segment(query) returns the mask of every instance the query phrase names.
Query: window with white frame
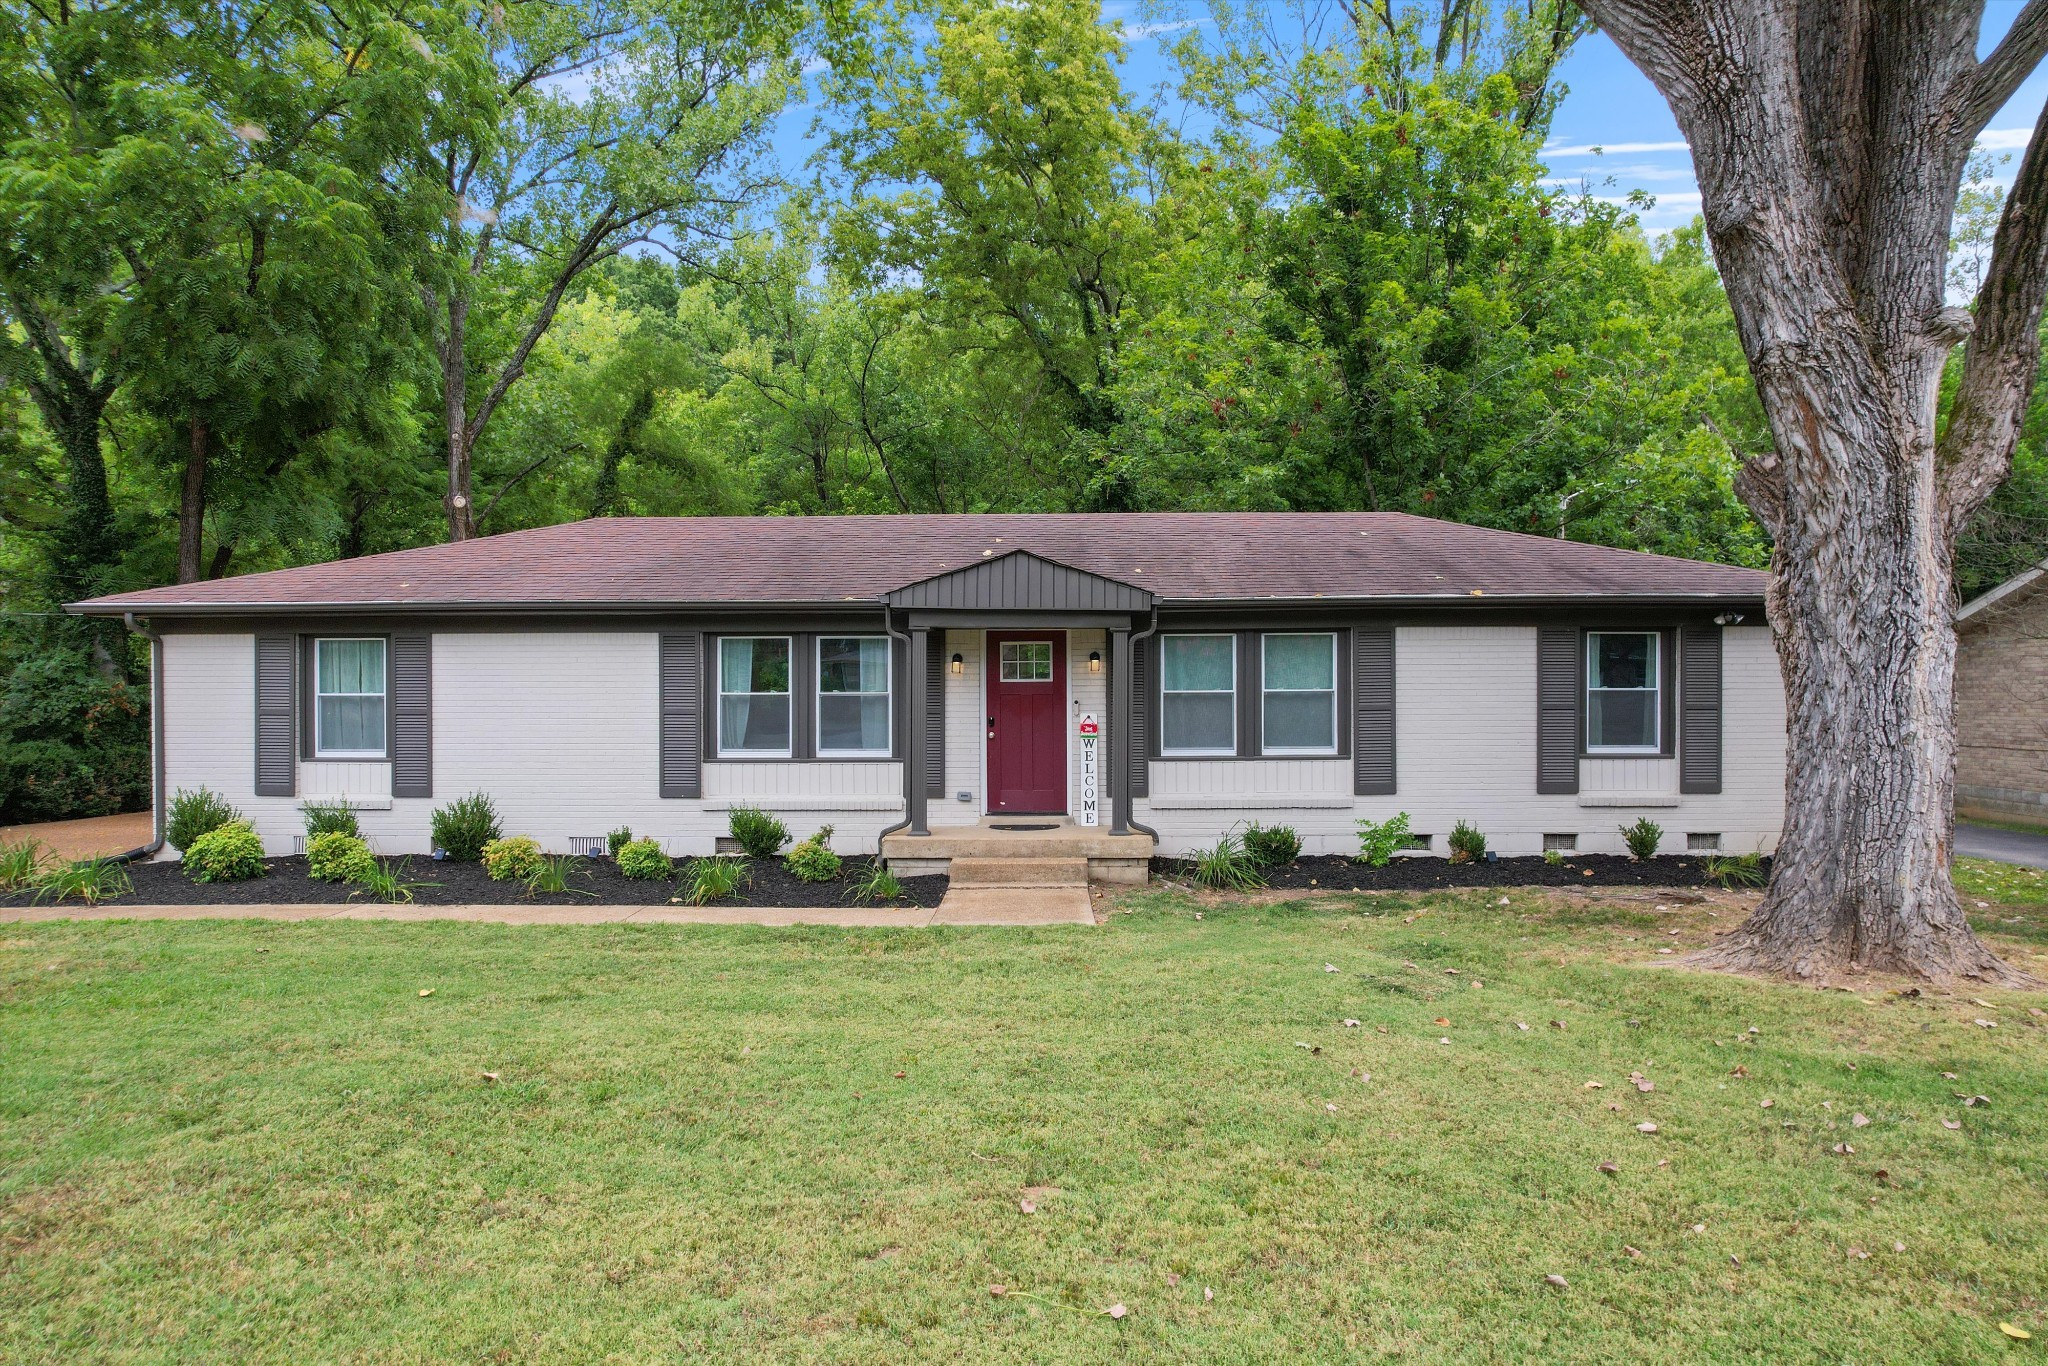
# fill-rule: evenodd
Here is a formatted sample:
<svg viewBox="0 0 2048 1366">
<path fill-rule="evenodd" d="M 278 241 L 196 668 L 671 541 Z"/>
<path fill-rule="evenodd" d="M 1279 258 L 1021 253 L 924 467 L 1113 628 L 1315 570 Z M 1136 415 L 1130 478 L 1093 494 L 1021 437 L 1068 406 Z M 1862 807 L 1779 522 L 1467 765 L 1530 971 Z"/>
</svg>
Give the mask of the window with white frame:
<svg viewBox="0 0 2048 1366">
<path fill-rule="evenodd" d="M 823 757 L 858 755 L 888 755 L 891 745 L 891 654 L 889 637 L 820 637 L 818 641 L 817 753 Z"/>
<path fill-rule="evenodd" d="M 1229 634 L 1163 636 L 1161 646 L 1161 754 L 1169 756 L 1232 755 L 1236 748 L 1236 637 Z"/>
<path fill-rule="evenodd" d="M 724 756 L 789 757 L 791 750 L 791 642 L 789 637 L 724 637 L 719 640 L 718 752 Z"/>
<path fill-rule="evenodd" d="M 314 641 L 314 754 L 316 758 L 385 758 L 387 753 L 386 688 L 386 641 L 381 638 L 327 638 Z"/>
<path fill-rule="evenodd" d="M 1662 717 L 1659 636 L 1653 632 L 1588 632 L 1586 640 L 1586 746 L 1589 754 L 1659 754 Z"/>
<path fill-rule="evenodd" d="M 1267 633 L 1262 638 L 1262 752 L 1271 755 L 1333 755 L 1337 753 L 1336 638 L 1334 633 Z"/>
</svg>

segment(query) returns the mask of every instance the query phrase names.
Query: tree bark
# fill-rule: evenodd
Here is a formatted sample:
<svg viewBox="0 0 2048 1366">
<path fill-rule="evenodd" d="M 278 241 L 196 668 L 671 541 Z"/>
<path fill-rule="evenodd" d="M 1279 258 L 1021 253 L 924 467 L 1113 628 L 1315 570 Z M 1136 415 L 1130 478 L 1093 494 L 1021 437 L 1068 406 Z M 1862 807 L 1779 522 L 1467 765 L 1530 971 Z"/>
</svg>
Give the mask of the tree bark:
<svg viewBox="0 0 2048 1366">
<path fill-rule="evenodd" d="M 447 303 L 448 329 L 441 348 L 444 394 L 444 412 L 447 449 L 447 492 L 444 499 L 449 541 L 457 543 L 475 536 L 471 463 L 473 444 L 466 412 L 466 330 L 468 302 L 459 289 L 451 290 Z"/>
<path fill-rule="evenodd" d="M 202 551 L 205 504 L 205 481 L 208 447 L 208 429 L 203 419 L 195 416 L 189 419 L 187 456 L 184 467 L 179 510 L 177 582 L 182 584 L 198 582 L 203 578 Z"/>
<path fill-rule="evenodd" d="M 1965 370 L 1987 376 L 1970 402 L 2004 420 L 1971 419 L 1937 446 L 1937 392 L 1944 363 L 1972 322 L 1943 299 L 1948 229 L 1964 163 L 1982 121 L 2041 55 L 2003 47 L 1980 67 L 1974 56 L 1982 0 L 1926 0 L 1906 7 L 1867 0 L 1586 0 L 1585 8 L 1665 94 L 1693 150 L 1707 228 L 1774 441 L 1772 450 L 1744 463 L 1737 488 L 1774 539 L 1768 610 L 1788 699 L 1786 817 L 1771 880 L 1754 915 L 1698 961 L 1810 979 L 1869 968 L 1941 980 L 2024 981 L 1972 935 L 1951 881 L 1954 775 L 1954 536 L 2005 473 L 2032 373 L 2043 277 L 2028 274 L 2020 316 L 2000 315 L 1990 357 L 1974 342 Z M 1982 297 L 2012 296 L 2011 273 L 2042 259 L 2048 180 L 2037 135 L 2016 186 Z M 2048 38 L 2037 0 L 2014 28 L 2021 49 Z"/>
</svg>

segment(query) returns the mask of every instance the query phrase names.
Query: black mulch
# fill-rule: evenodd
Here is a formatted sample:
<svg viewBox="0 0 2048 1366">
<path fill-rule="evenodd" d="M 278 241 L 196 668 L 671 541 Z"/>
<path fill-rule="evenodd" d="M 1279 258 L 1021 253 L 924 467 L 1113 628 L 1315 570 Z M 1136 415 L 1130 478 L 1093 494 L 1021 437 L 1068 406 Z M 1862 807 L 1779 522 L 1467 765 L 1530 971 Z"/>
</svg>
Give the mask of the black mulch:
<svg viewBox="0 0 2048 1366">
<path fill-rule="evenodd" d="M 1304 856 L 1287 865 L 1261 870 L 1267 886 L 1279 889 L 1371 890 L 1429 890 L 1466 887 L 1605 886 L 1697 887 L 1711 884 L 1698 857 L 1666 856 L 1639 862 L 1623 855 L 1570 855 L 1560 864 L 1551 864 L 1539 855 L 1455 864 L 1442 857 L 1400 856 L 1377 868 L 1344 856 Z M 1191 865 L 1179 859 L 1156 858 L 1151 861 L 1152 874 L 1179 882 L 1191 882 Z M 1764 859 L 1763 870 L 1767 876 L 1771 860 Z"/>
<path fill-rule="evenodd" d="M 480 864 L 436 861 L 425 855 L 387 861 L 402 864 L 401 879 L 418 884 L 411 889 L 416 905 L 528 904 L 547 905 L 662 905 L 678 894 L 679 880 L 649 881 L 624 878 L 609 858 L 577 859 L 569 883 L 579 892 L 530 895 L 522 884 L 488 879 Z M 303 855 L 267 859 L 265 876 L 232 883 L 204 884 L 189 880 L 176 862 L 129 864 L 134 891 L 109 900 L 116 904 L 331 904 L 351 901 L 374 904 L 367 895 L 347 885 L 311 880 Z M 847 857 L 841 879 L 825 883 L 808 883 L 791 876 L 778 861 L 748 860 L 752 881 L 713 905 L 809 908 L 853 905 L 852 888 L 872 860 Z M 944 876 L 902 878 L 903 898 L 866 904 L 936 906 L 948 885 Z M 35 900 L 32 892 L 0 895 L 0 905 L 25 905 Z"/>
</svg>

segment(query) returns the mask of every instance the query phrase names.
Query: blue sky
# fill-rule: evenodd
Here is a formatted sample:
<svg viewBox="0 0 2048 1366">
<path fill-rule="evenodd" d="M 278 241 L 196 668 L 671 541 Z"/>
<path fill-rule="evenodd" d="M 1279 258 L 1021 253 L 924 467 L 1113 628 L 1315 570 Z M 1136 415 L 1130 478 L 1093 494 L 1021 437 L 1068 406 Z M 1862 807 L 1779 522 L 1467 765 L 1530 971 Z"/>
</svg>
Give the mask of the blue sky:
<svg viewBox="0 0 2048 1366">
<path fill-rule="evenodd" d="M 1596 194 L 1620 198 L 1637 189 L 1656 195 L 1657 205 L 1639 216 L 1652 234 L 1689 222 L 1701 203 L 1689 154 L 1665 100 L 1605 36 L 1597 33 L 1581 41 L 1559 73 L 1569 91 L 1554 120 L 1546 158 L 1555 182 L 1572 186 L 1587 182 Z M 1192 21 L 1162 22 L 1143 0 L 1104 0 L 1104 15 L 1124 23 L 1129 49 L 1124 68 L 1125 83 L 1136 94 L 1147 95 L 1176 77 L 1163 46 Z M 1995 178 L 2009 185 L 2036 116 L 2048 94 L 2048 71 L 2037 71 L 1991 123 L 1983 142 L 1994 150 L 2012 154 Z M 787 169 L 797 171 L 811 147 L 805 135 L 816 110 L 807 107 L 787 111 L 774 141 Z M 1988 0 L 1981 51 L 1988 52 L 2016 17 L 2024 0 Z M 1187 14 L 1201 14 L 1200 6 L 1190 4 Z"/>
</svg>

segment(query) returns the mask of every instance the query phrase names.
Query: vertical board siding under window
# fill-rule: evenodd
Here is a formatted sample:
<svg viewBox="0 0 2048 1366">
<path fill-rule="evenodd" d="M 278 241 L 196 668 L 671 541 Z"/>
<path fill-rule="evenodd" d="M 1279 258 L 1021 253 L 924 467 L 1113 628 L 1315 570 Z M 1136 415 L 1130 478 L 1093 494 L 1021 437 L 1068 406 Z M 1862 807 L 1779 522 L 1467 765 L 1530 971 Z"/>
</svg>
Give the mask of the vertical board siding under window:
<svg viewBox="0 0 2048 1366">
<path fill-rule="evenodd" d="M 1541 794 L 1576 794 L 1579 789 L 1579 759 L 1583 697 L 1582 676 L 1582 632 L 1574 626 L 1539 628 L 1537 646 L 1537 792 Z"/>
<path fill-rule="evenodd" d="M 390 640 L 390 700 L 392 708 L 392 796 L 397 797 L 432 797 L 432 636 L 423 634 L 395 635 Z"/>
<path fill-rule="evenodd" d="M 1679 763 L 1681 793 L 1716 794 L 1722 791 L 1723 711 L 1723 630 L 1717 626 L 1688 626 L 1681 632 L 1679 669 L 1680 707 Z"/>
<path fill-rule="evenodd" d="M 291 635 L 266 635 L 255 637 L 255 757 L 254 792 L 260 796 L 294 796 L 296 771 L 296 682 L 298 646 Z"/>
<path fill-rule="evenodd" d="M 1397 790 L 1395 738 L 1395 631 L 1391 624 L 1363 624 L 1353 628 L 1354 764 L 1354 795 L 1393 795 Z"/>
<path fill-rule="evenodd" d="M 658 674 L 660 716 L 659 739 L 659 795 L 663 798 L 697 798 L 702 796 L 703 700 L 705 673 L 703 666 L 703 637 L 697 632 L 661 633 L 658 645 Z"/>
</svg>

